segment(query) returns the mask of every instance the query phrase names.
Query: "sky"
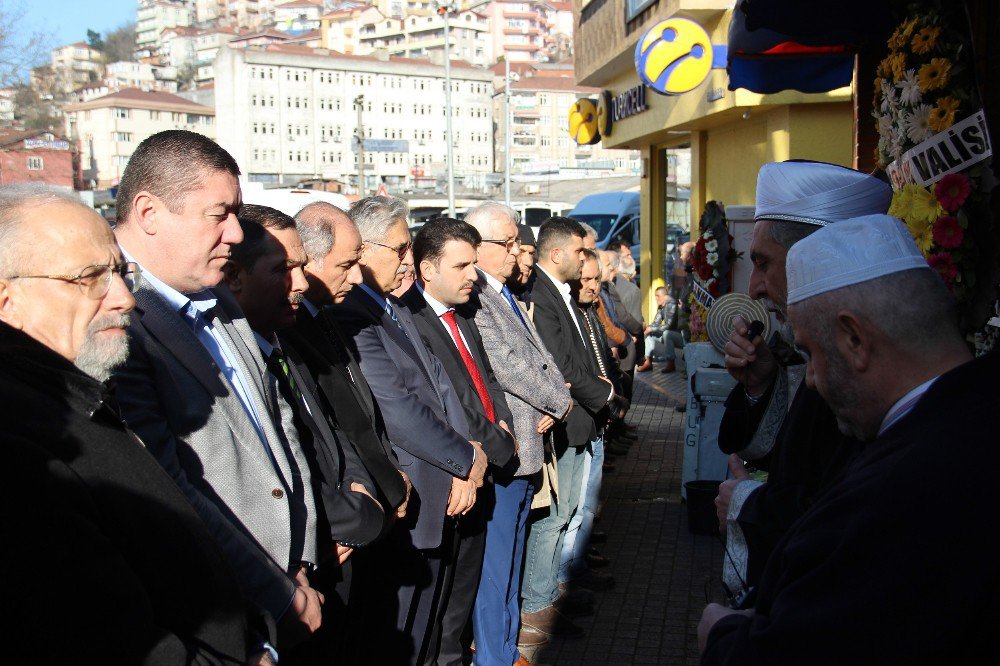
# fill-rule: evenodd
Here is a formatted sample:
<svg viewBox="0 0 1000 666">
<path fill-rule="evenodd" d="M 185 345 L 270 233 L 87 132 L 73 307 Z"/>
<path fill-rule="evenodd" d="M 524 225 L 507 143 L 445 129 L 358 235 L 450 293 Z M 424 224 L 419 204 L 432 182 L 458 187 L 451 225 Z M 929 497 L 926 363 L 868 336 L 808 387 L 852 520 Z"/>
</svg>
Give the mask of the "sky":
<svg viewBox="0 0 1000 666">
<path fill-rule="evenodd" d="M 40 30 L 51 35 L 53 47 L 85 40 L 88 28 L 99 32 L 103 35 L 127 21 L 134 21 L 138 0 L 21 0 L 20 4 L 25 11 L 25 21 L 27 29 Z M 1 4 L 6 4 L 12 0 L 0 0 Z M 13 0 L 12 4 L 18 4 L 18 0 Z"/>
</svg>

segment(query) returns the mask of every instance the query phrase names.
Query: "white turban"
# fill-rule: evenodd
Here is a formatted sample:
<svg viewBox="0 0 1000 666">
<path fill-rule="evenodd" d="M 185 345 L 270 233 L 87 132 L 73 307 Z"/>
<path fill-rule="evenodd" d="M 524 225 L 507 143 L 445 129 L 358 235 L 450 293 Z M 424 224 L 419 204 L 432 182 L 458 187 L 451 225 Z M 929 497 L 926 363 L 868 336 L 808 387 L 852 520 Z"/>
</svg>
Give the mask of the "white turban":
<svg viewBox="0 0 1000 666">
<path fill-rule="evenodd" d="M 890 186 L 876 178 L 848 168 L 820 162 L 787 161 L 765 164 L 760 170 L 757 182 L 755 221 L 760 219 L 783 220 L 821 226 L 864 215 L 886 213 L 893 195 Z"/>
<path fill-rule="evenodd" d="M 885 215 L 869 215 L 840 222 L 823 228 L 794 244 L 786 256 L 786 271 L 788 294 L 787 303 L 791 305 L 824 293 L 906 270 L 921 268 L 931 270 L 907 229 L 898 219 Z"/>
</svg>

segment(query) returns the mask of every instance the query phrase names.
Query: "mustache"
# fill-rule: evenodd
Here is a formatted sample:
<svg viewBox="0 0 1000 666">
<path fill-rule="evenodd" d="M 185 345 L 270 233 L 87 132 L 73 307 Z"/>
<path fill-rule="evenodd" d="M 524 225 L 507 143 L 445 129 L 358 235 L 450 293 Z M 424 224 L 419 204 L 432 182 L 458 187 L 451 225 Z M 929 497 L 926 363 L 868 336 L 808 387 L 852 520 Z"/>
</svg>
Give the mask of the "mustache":
<svg viewBox="0 0 1000 666">
<path fill-rule="evenodd" d="M 300 292 L 294 292 L 289 295 L 288 299 L 289 303 L 294 305 L 298 305 L 302 303 L 304 299 L 304 293 Z"/>
<path fill-rule="evenodd" d="M 130 316 L 126 314 L 104 314 L 95 317 L 88 326 L 87 331 L 88 335 L 93 335 L 102 331 L 115 328 L 119 328 L 123 329 L 128 327 L 130 323 Z"/>
</svg>

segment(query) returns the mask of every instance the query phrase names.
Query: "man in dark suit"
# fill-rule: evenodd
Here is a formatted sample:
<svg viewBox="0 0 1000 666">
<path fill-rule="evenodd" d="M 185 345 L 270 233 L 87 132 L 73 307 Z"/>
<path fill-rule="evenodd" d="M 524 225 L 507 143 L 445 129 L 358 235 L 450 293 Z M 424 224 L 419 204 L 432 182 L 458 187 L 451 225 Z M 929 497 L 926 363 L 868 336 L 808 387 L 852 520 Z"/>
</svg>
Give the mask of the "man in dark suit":
<svg viewBox="0 0 1000 666">
<path fill-rule="evenodd" d="M 501 483 L 508 483 L 517 467 L 516 444 L 508 425 L 513 419 L 502 390 L 496 380 L 474 320 L 474 308 L 467 307 L 477 276 L 475 265 L 480 236 L 474 228 L 462 221 L 443 218 L 427 223 L 416 236 L 413 249 L 417 280 L 401 300 L 411 311 L 424 344 L 442 363 L 460 399 L 474 439 L 480 441 L 491 463 L 493 473 Z M 508 572 L 512 566 L 510 543 L 505 544 L 506 550 L 494 549 L 485 553 L 487 521 L 496 508 L 496 491 L 491 479 L 479 492 L 480 499 L 472 513 L 462 520 L 453 566 L 454 572 L 448 612 L 442 626 L 442 652 L 438 659 L 440 664 L 458 664 L 462 663 L 461 640 L 469 621 L 484 565 L 484 555 L 489 558 L 485 568 L 499 560 Z M 506 514 L 507 519 L 514 523 L 515 516 Z"/>
<path fill-rule="evenodd" d="M 586 329 L 580 312 L 572 300 L 570 282 L 579 278 L 583 262 L 585 230 L 570 218 L 552 217 L 544 223 L 539 231 L 534 280 L 530 289 L 534 312 L 534 322 L 539 334 L 570 387 L 574 405 L 565 422 L 554 429 L 554 440 L 559 482 L 559 493 L 554 499 L 549 515 L 535 521 L 530 527 L 522 592 L 522 642 L 532 641 L 535 645 L 553 635 L 582 635 L 582 629 L 565 619 L 554 605 L 559 598 L 558 572 L 566 528 L 579 506 L 586 452 L 597 436 L 595 417 L 608 405 L 620 412 L 624 404 L 609 379 L 600 376 L 595 358 L 584 339 Z"/>
<path fill-rule="evenodd" d="M 384 421 L 366 380 L 337 323 L 326 306 L 342 303 L 351 289 L 362 282 L 359 263 L 363 247 L 360 232 L 345 212 L 328 203 L 318 202 L 306 206 L 297 214 L 295 220 L 307 257 L 304 269 L 308 285 L 294 327 L 282 331 L 282 336 L 290 340 L 303 357 L 318 388 L 324 406 L 339 428 L 347 434 L 372 480 L 379 500 L 388 514 L 395 513 L 397 519 L 405 516 L 409 485 L 408 477 L 400 470 L 385 429 Z"/>
<path fill-rule="evenodd" d="M 471 437 L 471 430 L 456 391 L 438 359 L 428 352 L 407 308 L 389 296 L 413 262 L 405 203 L 391 197 L 369 197 L 354 204 L 348 213 L 357 226 L 365 245 L 360 262 L 364 282 L 331 310 L 350 343 L 378 403 L 399 462 L 414 486 L 405 519 L 397 521 L 382 545 L 371 553 L 380 557 L 380 585 L 369 592 L 365 612 L 364 660 L 368 663 L 436 663 L 442 618 L 447 613 L 451 554 L 458 518 L 472 509 L 488 463 L 487 453 Z"/>
<path fill-rule="evenodd" d="M 374 498 L 375 488 L 345 434 L 329 421 L 317 395 L 316 387 L 295 347 L 277 332 L 293 326 L 307 283 L 302 269 L 307 259 L 293 219 L 276 209 L 255 205 L 244 205 L 238 217 L 245 239 L 234 249 L 226 271 L 226 283 L 245 313 L 268 367 L 268 389 L 277 413 L 281 415 L 282 433 L 290 445 L 302 448 L 308 461 L 321 522 L 329 527 L 318 531 L 318 568 L 305 572 L 314 586 L 326 595 L 323 626 L 308 645 L 290 655 L 302 663 L 328 652 L 327 661 L 340 655 L 340 640 L 345 637 L 344 617 L 350 586 L 350 555 L 353 548 L 365 546 L 377 538 L 387 521 L 381 506 Z"/>
<path fill-rule="evenodd" d="M 243 239 L 236 215 L 241 203 L 238 165 L 228 153 L 211 140 L 194 132 L 171 130 L 148 137 L 134 150 L 119 187 L 115 235 L 124 255 L 143 268 L 129 329 L 131 349 L 127 363 L 115 372 L 124 417 L 180 487 L 226 553 L 246 596 L 279 619 L 282 649 L 307 637 L 321 622 L 321 597 L 299 574 L 302 562 L 316 563 L 316 505 L 303 452 L 283 439 L 265 384 L 267 369 L 251 330 L 231 293 L 219 285 L 232 248 Z"/>
<path fill-rule="evenodd" d="M 1 438 L 9 494 L 4 503 L 3 596 L 17 607 L 4 623 L 11 638 L 4 652 L 11 663 L 154 663 L 263 664 L 263 634 L 253 639 L 240 589 L 222 551 L 180 490 L 133 433 L 123 423 L 107 379 L 129 354 L 125 327 L 135 302 L 129 290 L 138 283 L 137 265 L 124 262 L 106 222 L 70 193 L 41 184 L 7 186 L 0 191 L 0 233 L 5 237 L 0 259 L 0 399 L 8 415 Z M 45 562 L 39 575 L 24 575 L 24 566 L 42 556 Z"/>
</svg>

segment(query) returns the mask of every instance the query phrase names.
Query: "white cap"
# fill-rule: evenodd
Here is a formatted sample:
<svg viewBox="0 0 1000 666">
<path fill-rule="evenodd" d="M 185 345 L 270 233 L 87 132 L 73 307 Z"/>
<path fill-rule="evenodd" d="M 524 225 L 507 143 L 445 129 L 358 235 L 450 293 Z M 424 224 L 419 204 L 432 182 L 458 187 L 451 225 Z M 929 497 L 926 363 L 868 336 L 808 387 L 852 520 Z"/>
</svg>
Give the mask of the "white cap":
<svg viewBox="0 0 1000 666">
<path fill-rule="evenodd" d="M 765 219 L 790 221 L 821 226 L 864 215 L 886 213 L 892 198 L 892 187 L 877 178 L 845 167 L 819 162 L 797 161 L 764 164 L 760 171 L 757 182 L 755 220 Z"/>
<path fill-rule="evenodd" d="M 848 220 L 823 228 L 794 244 L 786 256 L 786 268 L 788 295 L 787 303 L 791 305 L 823 293 L 868 281 L 894 273 L 919 268 L 931 270 L 904 224 L 897 219 L 886 215 L 869 215 Z"/>
</svg>

